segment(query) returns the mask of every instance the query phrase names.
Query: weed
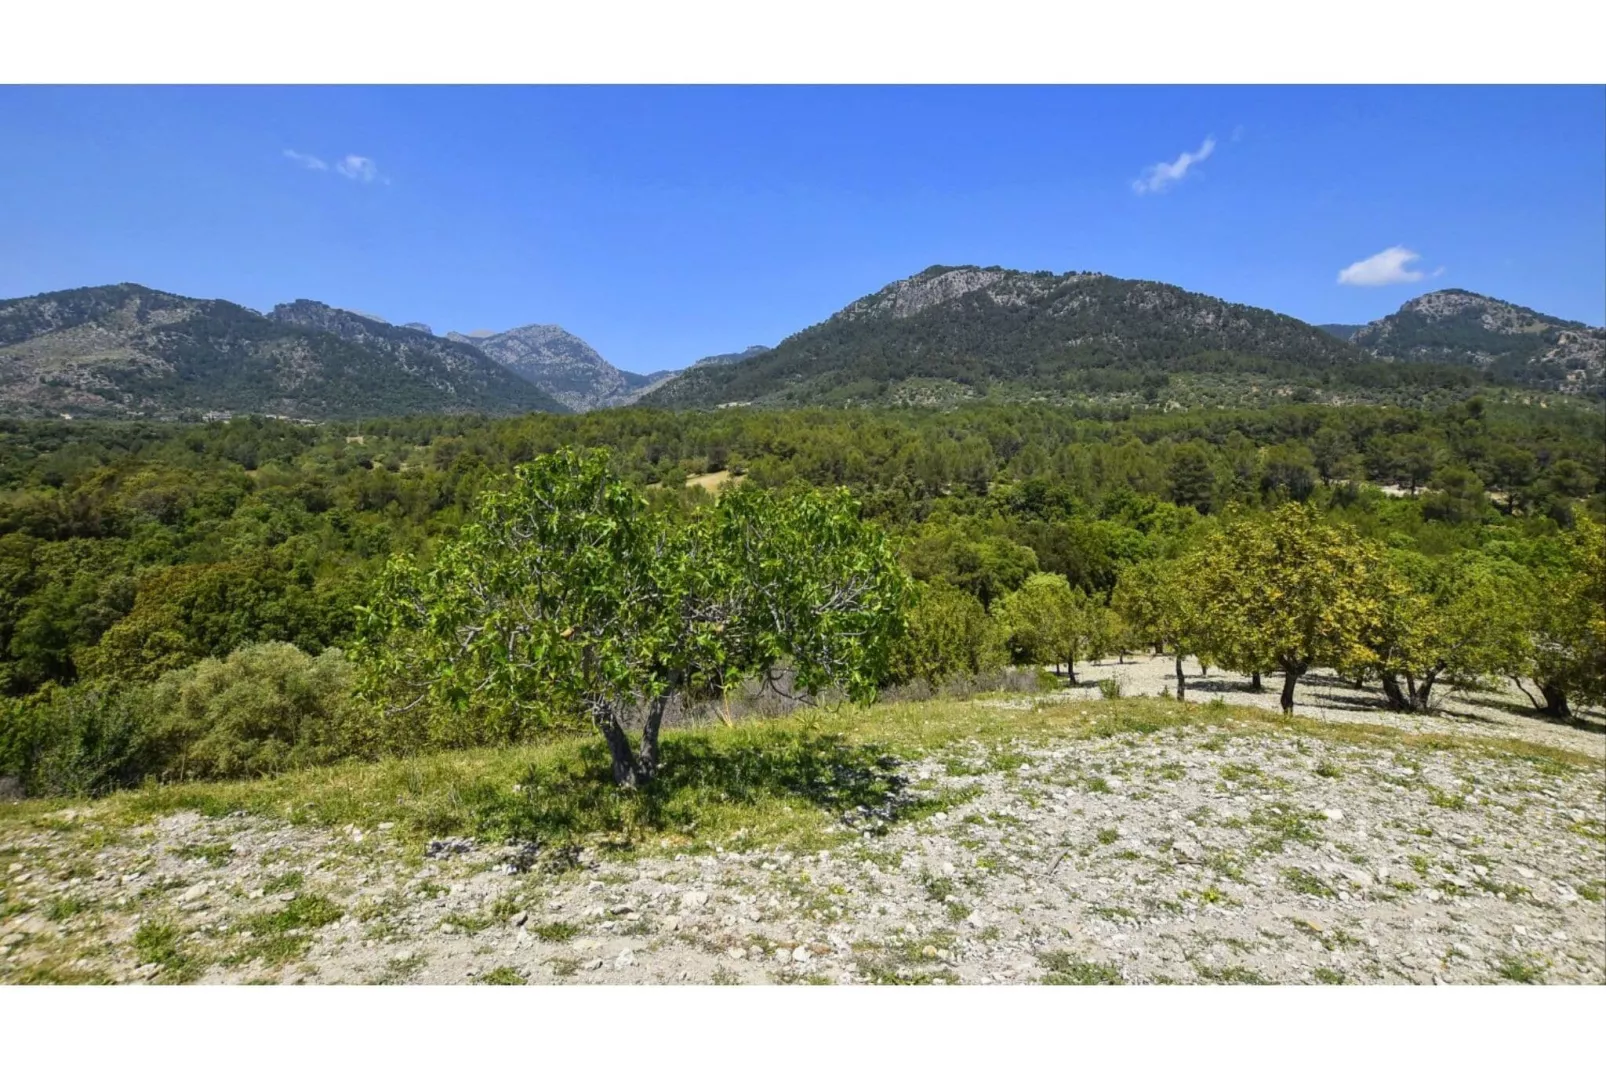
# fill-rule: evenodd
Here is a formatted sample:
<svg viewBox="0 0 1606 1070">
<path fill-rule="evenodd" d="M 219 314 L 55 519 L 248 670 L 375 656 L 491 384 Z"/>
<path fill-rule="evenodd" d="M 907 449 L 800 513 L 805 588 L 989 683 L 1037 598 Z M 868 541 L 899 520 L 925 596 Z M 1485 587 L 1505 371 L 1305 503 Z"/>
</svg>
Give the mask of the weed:
<svg viewBox="0 0 1606 1070">
<path fill-rule="evenodd" d="M 1080 960 L 1065 951 L 1052 951 L 1039 954 L 1038 958 L 1047 971 L 1039 983 L 1046 985 L 1120 985 L 1124 983 L 1119 971 L 1110 965 Z"/>
<path fill-rule="evenodd" d="M 1281 875 L 1285 883 L 1295 890 L 1303 894 L 1331 898 L 1336 897 L 1336 892 L 1325 882 L 1309 871 L 1294 866 L 1283 870 Z"/>
<path fill-rule="evenodd" d="M 177 983 L 193 980 L 201 971 L 200 964 L 180 949 L 182 933 L 170 923 L 151 920 L 143 923 L 134 935 L 133 943 L 138 961 L 143 964 L 155 964 L 162 969 L 164 979 Z"/>
<path fill-rule="evenodd" d="M 1503 979 L 1520 984 L 1534 984 L 1543 979 L 1544 967 L 1532 959 L 1509 954 L 1501 955 L 1496 967 L 1496 974 Z"/>
<path fill-rule="evenodd" d="M 1202 980 L 1217 984 L 1270 985 L 1271 981 L 1253 969 L 1239 965 L 1231 965 L 1223 967 L 1205 966 L 1195 966 L 1196 972 Z"/>
<path fill-rule="evenodd" d="M 484 985 L 524 985 L 526 981 L 522 974 L 516 969 L 510 966 L 503 965 L 493 969 L 480 976 L 478 983 Z"/>
<path fill-rule="evenodd" d="M 1313 973 L 1314 978 L 1319 984 L 1328 985 L 1342 985 L 1346 983 L 1345 974 L 1341 971 L 1325 967 L 1317 967 Z"/>
<path fill-rule="evenodd" d="M 574 938 L 581 931 L 579 927 L 571 923 L 558 921 L 545 923 L 529 926 L 529 931 L 539 940 L 551 943 L 562 943 Z"/>
<path fill-rule="evenodd" d="M 1097 840 L 1102 845 L 1109 845 L 1115 843 L 1119 838 L 1119 831 L 1114 828 L 1106 828 L 1100 830 L 1097 834 Z"/>
<path fill-rule="evenodd" d="M 234 855 L 230 846 L 224 843 L 211 843 L 209 844 L 187 844 L 182 846 L 175 852 L 179 857 L 189 860 L 202 860 L 213 866 L 226 866 Z"/>
<path fill-rule="evenodd" d="M 89 910 L 92 906 L 91 902 L 81 897 L 65 897 L 51 900 L 45 911 L 45 915 L 48 920 L 58 922 L 64 921 L 82 912 Z"/>
<path fill-rule="evenodd" d="M 292 870 L 275 877 L 264 884 L 263 888 L 264 894 L 273 894 L 299 890 L 305 884 L 305 876 L 303 872 L 298 870 Z"/>
</svg>

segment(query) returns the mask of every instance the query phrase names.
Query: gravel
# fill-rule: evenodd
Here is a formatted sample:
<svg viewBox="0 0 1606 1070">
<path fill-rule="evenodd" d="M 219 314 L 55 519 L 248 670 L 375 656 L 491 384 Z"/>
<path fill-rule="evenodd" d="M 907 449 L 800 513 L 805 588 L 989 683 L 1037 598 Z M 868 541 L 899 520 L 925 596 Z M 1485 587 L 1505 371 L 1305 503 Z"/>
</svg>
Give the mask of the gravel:
<svg viewBox="0 0 1606 1070">
<path fill-rule="evenodd" d="M 122 982 L 465 983 L 505 966 L 532 984 L 883 982 L 992 985 L 1046 982 L 1199 983 L 1606 983 L 1606 765 L 1529 759 L 1392 742 L 1344 742 L 1294 730 L 1243 733 L 1202 725 L 1089 740 L 956 746 L 900 768 L 921 808 L 891 811 L 873 824 L 843 813 L 831 850 L 737 849 L 735 842 L 701 854 L 570 852 L 548 867 L 549 848 L 454 839 L 419 845 L 392 827 L 327 829 L 246 815 L 174 814 L 100 840 L 70 808 L 48 826 L 7 826 L 0 841 L 0 980 L 13 982 L 89 975 Z M 1538 740 L 1599 756 L 1601 737 L 1586 725 L 1550 725 L 1506 711 L 1446 706 L 1433 730 Z M 142 964 L 133 936 L 150 921 L 176 926 L 178 950 L 196 965 L 188 976 L 172 958 Z M 1302 687 L 1300 715 L 1394 723 L 1387 710 L 1314 704 L 1329 682 Z M 261 943 L 252 928 L 269 911 L 297 912 L 291 952 Z M 1092 667 L 1083 679 L 1124 672 L 1127 694 L 1142 693 L 1157 674 L 1150 665 Z M 1089 685 L 1060 694 L 978 702 L 1100 701 Z"/>
</svg>

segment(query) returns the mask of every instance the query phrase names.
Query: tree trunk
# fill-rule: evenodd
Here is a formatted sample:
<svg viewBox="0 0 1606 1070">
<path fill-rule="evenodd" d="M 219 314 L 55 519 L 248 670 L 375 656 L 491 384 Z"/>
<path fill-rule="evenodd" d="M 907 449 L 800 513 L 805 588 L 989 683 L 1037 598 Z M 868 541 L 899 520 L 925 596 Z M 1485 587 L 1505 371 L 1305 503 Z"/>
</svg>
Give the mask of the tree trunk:
<svg viewBox="0 0 1606 1070">
<path fill-rule="evenodd" d="M 1260 670 L 1256 669 L 1252 673 L 1250 686 L 1252 691 L 1259 692 L 1263 690 Z"/>
<path fill-rule="evenodd" d="M 1203 660 L 1201 658 L 1199 662 L 1201 671 L 1200 674 L 1202 678 L 1208 678 L 1208 664 Z"/>
<path fill-rule="evenodd" d="M 1512 676 L 1511 680 L 1530 702 L 1536 710 L 1544 710 L 1544 705 L 1533 696 L 1523 684 L 1521 678 L 1517 676 Z"/>
<path fill-rule="evenodd" d="M 1069 684 L 1075 686 L 1078 682 L 1075 672 L 1074 659 L 1068 660 L 1066 664 L 1068 680 Z"/>
<path fill-rule="evenodd" d="M 1284 664 L 1284 680 L 1280 700 L 1281 709 L 1286 714 L 1292 714 L 1294 709 L 1295 686 L 1305 670 L 1300 666 L 1293 666 Z"/>
<path fill-rule="evenodd" d="M 1406 710 L 1410 708 L 1410 703 L 1402 691 L 1398 681 L 1394 674 L 1390 672 L 1384 672 L 1381 677 L 1383 689 L 1391 708 L 1397 710 Z"/>
<path fill-rule="evenodd" d="M 1549 681 L 1537 681 L 1539 688 L 1546 704 L 1542 711 L 1549 715 L 1557 717 L 1571 717 L 1566 691 L 1560 687 Z"/>
<path fill-rule="evenodd" d="M 670 701 L 670 696 L 664 694 L 651 702 L 643 730 L 637 761 L 640 783 L 646 783 L 656 775 L 660 759 L 659 740 L 660 729 L 664 713 Z"/>
<path fill-rule="evenodd" d="M 635 789 L 642 781 L 636 758 L 631 748 L 629 737 L 619 720 L 615 709 L 609 705 L 593 711 L 593 720 L 601 732 L 609 748 L 612 761 L 612 774 L 615 785 L 622 788 Z"/>
<path fill-rule="evenodd" d="M 1442 669 L 1436 668 L 1429 671 L 1418 686 L 1414 699 L 1414 706 L 1418 712 L 1427 712 L 1429 708 L 1431 693 L 1439 673 Z"/>
<path fill-rule="evenodd" d="M 1176 698 L 1180 701 L 1184 700 L 1186 696 L 1186 686 L 1183 668 L 1183 657 L 1179 652 L 1175 657 L 1174 665 L 1177 688 Z"/>
</svg>

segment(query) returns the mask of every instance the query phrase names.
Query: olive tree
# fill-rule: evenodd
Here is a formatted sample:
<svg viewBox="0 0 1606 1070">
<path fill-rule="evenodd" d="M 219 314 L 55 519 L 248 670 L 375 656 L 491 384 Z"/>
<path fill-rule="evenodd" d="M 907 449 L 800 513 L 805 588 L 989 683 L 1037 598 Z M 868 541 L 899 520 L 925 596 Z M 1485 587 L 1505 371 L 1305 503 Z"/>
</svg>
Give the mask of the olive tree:
<svg viewBox="0 0 1606 1070">
<path fill-rule="evenodd" d="M 1112 605 L 1134 636 L 1173 656 L 1178 700 L 1186 698 L 1186 685 L 1183 670 L 1183 657 L 1196 652 L 1199 634 L 1200 604 L 1194 596 L 1195 587 L 1183 560 L 1154 560 L 1138 562 L 1122 571 L 1112 597 Z"/>
<path fill-rule="evenodd" d="M 1514 564 L 1470 552 L 1433 560 L 1415 552 L 1395 551 L 1376 575 L 1378 611 L 1376 627 L 1368 643 L 1386 695 L 1394 709 L 1429 710 L 1433 688 L 1442 679 L 1468 681 L 1517 671 L 1525 645 L 1523 606 L 1528 603 L 1522 570 Z"/>
<path fill-rule="evenodd" d="M 1347 666 L 1364 663 L 1370 655 L 1364 641 L 1378 627 L 1379 603 L 1373 578 L 1381 563 L 1377 548 L 1343 527 L 1323 525 L 1312 508 L 1290 503 L 1266 515 L 1234 519 L 1208 539 L 1188 577 L 1211 624 L 1212 645 L 1226 653 L 1223 664 L 1274 664 L 1285 676 L 1279 705 L 1291 713 L 1298 679 L 1313 665 Z"/>
<path fill-rule="evenodd" d="M 389 561 L 361 621 L 359 649 L 367 693 L 384 701 L 385 716 L 400 720 L 414 741 L 510 738 L 576 716 L 589 720 L 608 743 L 615 783 L 631 788 L 651 780 L 659 766 L 659 732 L 667 707 L 693 693 L 790 668 L 796 688 L 811 693 L 838 686 L 855 700 L 867 700 L 885 673 L 888 649 L 902 627 L 906 583 L 880 530 L 862 520 L 848 493 L 801 490 L 777 494 L 740 486 L 683 522 L 649 510 L 643 496 L 612 472 L 607 451 L 564 448 L 516 468 L 510 480 L 482 495 L 474 519 L 424 567 L 398 555 Z M 640 744 L 633 749 L 626 724 L 644 710 Z"/>
<path fill-rule="evenodd" d="M 1533 679 L 1545 700 L 1534 705 L 1553 716 L 1569 716 L 1571 699 L 1606 705 L 1606 527 L 1581 513 L 1575 517 L 1575 527 L 1562 538 L 1559 560 L 1545 563 L 1535 570 L 1535 587 L 1539 597 L 1531 600 L 1525 613 L 1526 639 L 1523 655 L 1524 674 Z"/>
</svg>

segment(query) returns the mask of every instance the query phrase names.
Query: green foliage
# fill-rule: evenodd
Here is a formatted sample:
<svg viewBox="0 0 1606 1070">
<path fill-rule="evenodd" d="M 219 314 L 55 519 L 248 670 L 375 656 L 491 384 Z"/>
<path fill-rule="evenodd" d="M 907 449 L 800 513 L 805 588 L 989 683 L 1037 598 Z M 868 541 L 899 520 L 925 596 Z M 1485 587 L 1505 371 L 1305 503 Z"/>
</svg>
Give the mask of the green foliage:
<svg viewBox="0 0 1606 1070">
<path fill-rule="evenodd" d="M 357 752 L 359 738 L 352 705 L 354 671 L 341 652 L 331 647 L 315 658 L 286 643 L 263 643 L 242 647 L 224 659 L 207 659 L 189 667 L 168 672 L 140 695 L 148 713 L 149 766 L 160 778 L 177 780 L 252 777 L 325 762 Z"/>
<path fill-rule="evenodd" d="M 145 712 L 136 695 L 83 686 L 70 688 L 52 685 L 25 699 L 0 700 L 0 773 L 18 776 L 28 794 L 96 795 L 137 783 L 147 770 L 148 743 Z"/>
<path fill-rule="evenodd" d="M 892 679 L 899 681 L 922 680 L 935 687 L 951 679 L 982 675 L 1002 668 L 1006 660 L 1001 633 L 978 599 L 966 591 L 939 582 L 916 585 L 907 616 L 907 631 L 894 645 L 890 658 Z"/>
<path fill-rule="evenodd" d="M 996 615 L 1016 664 L 1066 665 L 1071 680 L 1075 680 L 1074 664 L 1081 658 L 1099 656 L 1098 644 L 1105 636 L 1103 607 L 1079 588 L 1072 588 L 1064 577 L 1057 574 L 1039 573 L 1029 578 L 1020 589 L 1007 595 L 999 605 Z"/>
<path fill-rule="evenodd" d="M 1212 535 L 1186 568 L 1196 607 L 1194 625 L 1199 650 L 1215 655 L 1221 663 L 1236 666 L 1276 665 L 1285 675 L 1282 705 L 1291 710 L 1296 679 L 1313 665 L 1352 665 L 1365 663 L 1371 655 L 1364 642 L 1379 626 L 1382 611 L 1374 579 L 1383 566 L 1377 548 L 1344 527 L 1324 524 L 1311 508 L 1291 503 L 1263 516 L 1233 518 L 1222 531 Z"/>
<path fill-rule="evenodd" d="M 886 673 L 890 644 L 901 630 L 906 584 L 880 531 L 860 519 L 851 497 L 800 488 L 781 495 L 746 487 L 727 491 L 713 506 L 680 523 L 648 510 L 645 499 L 611 471 L 607 451 L 562 449 L 518 468 L 509 484 L 486 493 L 472 524 L 442 550 L 427 572 L 401 557 L 391 560 L 365 613 L 359 647 L 369 694 L 391 704 L 387 717 L 408 718 L 407 738 L 428 743 L 506 740 L 577 715 L 585 716 L 609 742 L 619 783 L 649 780 L 655 769 L 658 725 L 666 702 L 788 669 L 796 687 L 813 694 L 837 686 L 858 702 L 868 700 Z M 640 757 L 630 756 L 623 726 L 630 710 L 649 709 Z M 428 720 L 437 710 L 450 718 L 445 728 Z"/>
<path fill-rule="evenodd" d="M 427 564 L 459 536 L 482 494 L 518 465 L 566 446 L 608 446 L 617 476 L 645 498 L 648 512 L 668 531 L 703 523 L 718 497 L 699 488 L 643 490 L 666 470 L 729 470 L 750 491 L 777 493 L 795 483 L 848 489 L 915 577 L 995 606 L 1036 572 L 1053 573 L 1122 611 L 1106 649 L 1188 646 L 1226 668 L 1272 671 L 1275 665 L 1232 661 L 1205 625 L 1187 627 L 1186 603 L 1135 614 L 1134 593 L 1163 602 L 1199 594 L 1191 576 L 1137 586 L 1145 570 L 1174 569 L 1232 514 L 1252 518 L 1293 495 L 1279 458 L 1310 466 L 1312 513 L 1378 544 L 1431 562 L 1473 554 L 1525 589 L 1517 671 L 1539 705 L 1557 713 L 1598 693 L 1600 640 L 1591 638 L 1589 607 L 1601 602 L 1586 538 L 1606 511 L 1601 416 L 1556 400 L 1547 409 L 1491 395 L 1437 408 L 1290 405 L 1220 412 L 1141 412 L 1130 408 L 979 404 L 948 411 L 765 411 L 737 408 L 693 414 L 615 408 L 576 416 L 426 416 L 313 426 L 252 417 L 208 424 L 0 420 L 0 692 L 10 769 L 40 740 L 24 710 L 64 711 L 68 696 L 94 693 L 110 703 L 167 673 L 257 642 L 289 642 L 311 655 L 353 645 L 358 606 L 392 554 Z M 470 702 L 462 711 L 440 706 L 354 720 L 356 754 L 523 736 L 571 718 L 527 707 L 523 722 L 504 724 Z M 1191 502 L 1177 457 L 1202 455 L 1214 477 L 1212 511 L 1202 519 Z M 72 790 L 91 790 L 151 771 L 143 759 L 104 775 L 62 774 Z M 119 739 L 87 727 L 94 702 L 67 717 L 55 738 Z M 1431 464 L 1420 494 L 1409 495 L 1408 472 Z M 907 650 L 886 670 L 894 680 L 910 674 Z M 931 657 L 938 674 L 954 657 Z M 1402 487 L 1386 495 L 1366 481 Z"/>
</svg>

